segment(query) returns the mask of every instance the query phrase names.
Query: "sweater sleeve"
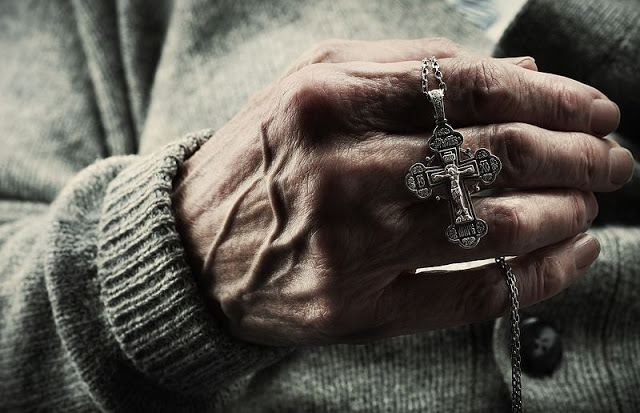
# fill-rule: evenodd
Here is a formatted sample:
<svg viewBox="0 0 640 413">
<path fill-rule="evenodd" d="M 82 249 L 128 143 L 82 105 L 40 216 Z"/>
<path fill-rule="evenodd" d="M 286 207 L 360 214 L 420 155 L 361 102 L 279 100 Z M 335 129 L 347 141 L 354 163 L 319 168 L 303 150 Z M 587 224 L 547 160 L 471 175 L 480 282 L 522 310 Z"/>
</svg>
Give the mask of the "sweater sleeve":
<svg viewBox="0 0 640 413">
<path fill-rule="evenodd" d="M 178 165 L 193 153 L 212 133 L 204 132 L 189 136 L 149 156 L 114 157 L 96 163 L 83 171 L 68 184 L 50 207 L 38 209 L 34 214 L 1 224 L 0 256 L 0 410 L 33 410 L 39 408 L 50 410 L 165 411 L 187 406 L 197 409 L 218 404 L 233 384 L 277 359 L 288 350 L 253 345 L 234 340 L 223 332 L 208 313 L 192 279 L 175 226 L 170 194 Z"/>
<path fill-rule="evenodd" d="M 601 90 L 620 106 L 622 115 L 619 131 L 625 136 L 635 136 L 640 125 L 640 120 L 637 115 L 640 111 L 640 78 L 637 74 L 640 58 L 638 51 L 640 47 L 640 2 L 633 0 L 529 0 L 503 35 L 494 52 L 498 56 L 532 55 L 541 71 L 550 72 L 569 77 L 591 85 Z M 636 138 L 627 142 L 626 146 L 631 148 L 636 158 L 640 156 L 640 147 Z"/>
</svg>

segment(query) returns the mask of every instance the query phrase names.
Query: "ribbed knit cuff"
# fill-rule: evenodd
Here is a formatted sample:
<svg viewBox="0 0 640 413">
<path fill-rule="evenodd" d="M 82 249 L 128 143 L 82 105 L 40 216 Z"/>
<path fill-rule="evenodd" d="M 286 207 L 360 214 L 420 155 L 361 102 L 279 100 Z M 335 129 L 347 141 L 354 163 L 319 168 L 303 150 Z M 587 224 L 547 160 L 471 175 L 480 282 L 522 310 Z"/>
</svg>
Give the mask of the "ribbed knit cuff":
<svg viewBox="0 0 640 413">
<path fill-rule="evenodd" d="M 189 136 L 182 141 L 167 147 L 158 153 L 133 164 L 118 174 L 108 187 L 99 225 L 98 266 L 102 300 L 110 327 L 121 348 L 137 369 L 157 383 L 184 394 L 211 393 L 219 385 L 275 361 L 287 349 L 258 346 L 236 340 L 217 327 L 215 319 L 208 313 L 190 272 L 175 224 L 170 197 L 173 179 L 180 164 L 200 147 L 210 136 L 209 131 Z"/>
</svg>

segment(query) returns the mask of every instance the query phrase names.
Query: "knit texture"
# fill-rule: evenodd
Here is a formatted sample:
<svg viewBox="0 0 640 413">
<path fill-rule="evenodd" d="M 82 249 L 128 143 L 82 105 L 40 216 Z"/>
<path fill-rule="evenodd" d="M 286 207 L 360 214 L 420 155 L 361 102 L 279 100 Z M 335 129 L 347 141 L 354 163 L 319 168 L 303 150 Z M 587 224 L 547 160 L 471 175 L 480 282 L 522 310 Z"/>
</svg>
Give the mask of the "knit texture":
<svg viewBox="0 0 640 413">
<path fill-rule="evenodd" d="M 387 2 L 382 0 L 222 1 L 98 1 L 55 0 L 44 2 L 0 2 L 0 91 L 0 378 L 0 411 L 75 411 L 342 412 L 507 411 L 510 379 L 504 321 L 490 322 L 388 339 L 363 345 L 281 348 L 254 345 L 231 338 L 206 309 L 186 262 L 171 207 L 172 181 L 180 164 L 208 139 L 238 111 L 250 95 L 278 77 L 293 60 L 314 43 L 329 38 L 366 39 L 446 36 L 480 53 L 489 53 L 493 45 L 443 0 Z M 640 378 L 634 355 L 638 354 L 640 270 L 637 254 L 640 242 L 636 213 L 619 213 L 639 192 L 640 180 L 636 179 L 602 208 L 601 228 L 592 231 L 602 242 L 603 254 L 589 275 L 561 294 L 524 312 L 555 322 L 566 345 L 561 368 L 546 379 L 524 378 L 524 402 L 528 412 L 575 411 L 597 412 L 638 411 Z M 638 85 L 619 73 L 632 70 L 639 42 L 633 2 L 531 1 L 500 41 L 500 53 L 517 54 L 520 44 L 537 48 L 536 59 L 551 70 L 600 62 L 602 50 L 617 50 L 610 77 L 584 76 L 613 97 L 620 80 Z M 557 32 L 590 53 L 560 53 Z M 630 96 L 622 96 L 623 112 L 634 102 Z M 584 44 L 598 39 L 596 50 Z"/>
<path fill-rule="evenodd" d="M 640 111 L 640 78 L 637 71 L 640 61 L 639 45 L 640 39 L 640 6 L 636 0 L 585 1 L 579 0 L 535 0 L 527 3 L 514 23 L 507 29 L 495 51 L 496 55 L 530 55 L 535 58 L 540 70 L 559 74 L 573 78 L 603 90 L 620 106 L 622 115 L 619 130 L 623 135 L 633 136 L 640 126 L 640 120 L 637 115 Z M 637 157 L 640 153 L 640 147 L 636 138 L 627 142 Z"/>
<path fill-rule="evenodd" d="M 640 382 L 640 371 L 636 359 L 640 351 L 640 331 L 636 325 L 640 304 L 637 298 L 638 276 L 640 272 L 640 262 L 637 257 L 640 246 L 640 229 L 611 226 L 592 230 L 591 234 L 597 237 L 602 246 L 602 252 L 596 263 L 585 277 L 572 286 L 546 302 L 521 310 L 521 318 L 534 317 L 551 322 L 561 335 L 564 353 L 561 366 L 553 376 L 544 378 L 534 378 L 524 375 L 522 381 L 526 411 L 543 412 L 636 412 L 640 407 L 640 398 L 637 393 L 637 387 Z M 509 337 L 510 328 L 507 317 L 499 320 L 494 331 L 493 350 L 500 370 L 504 378 L 510 378 Z"/>
</svg>

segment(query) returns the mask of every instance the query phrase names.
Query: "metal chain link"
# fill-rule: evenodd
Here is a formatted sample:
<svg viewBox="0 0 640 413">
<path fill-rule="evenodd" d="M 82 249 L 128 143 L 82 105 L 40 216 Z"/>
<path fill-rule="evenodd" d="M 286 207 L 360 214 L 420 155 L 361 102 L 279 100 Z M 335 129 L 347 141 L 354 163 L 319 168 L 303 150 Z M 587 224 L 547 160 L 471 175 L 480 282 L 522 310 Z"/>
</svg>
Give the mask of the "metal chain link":
<svg viewBox="0 0 640 413">
<path fill-rule="evenodd" d="M 429 91 L 428 84 L 429 62 L 430 61 L 426 58 L 422 60 L 422 93 L 429 97 L 428 92 Z"/>
<path fill-rule="evenodd" d="M 515 275 L 511 267 L 506 261 L 505 257 L 501 257 L 495 258 L 495 261 L 500 267 L 505 274 L 508 288 L 510 305 L 510 325 L 511 329 L 510 346 L 510 350 L 512 373 L 512 413 L 523 413 L 523 408 L 522 404 L 521 365 L 520 326 L 518 292 Z M 446 90 L 446 86 L 436 58 L 433 56 L 429 58 L 422 59 L 422 91 L 429 99 L 433 98 L 429 95 L 428 80 L 429 70 L 431 65 L 435 78 L 439 81 L 439 87 L 443 95 Z"/>
<path fill-rule="evenodd" d="M 499 257 L 494 259 L 505 274 L 509 293 L 510 307 L 510 319 L 511 331 L 510 344 L 511 356 L 512 378 L 512 412 L 517 413 L 522 413 L 523 409 L 521 394 L 522 389 L 521 380 L 521 359 L 520 336 L 520 326 L 518 292 L 515 275 L 510 265 L 506 262 L 505 257 Z"/>
<path fill-rule="evenodd" d="M 438 87 L 443 93 L 446 92 L 446 84 L 443 79 L 443 75 L 439 68 L 439 65 L 434 55 L 430 58 L 426 58 L 422 60 L 422 92 L 429 98 L 428 78 L 429 66 L 433 69 L 434 75 L 439 82 Z"/>
</svg>

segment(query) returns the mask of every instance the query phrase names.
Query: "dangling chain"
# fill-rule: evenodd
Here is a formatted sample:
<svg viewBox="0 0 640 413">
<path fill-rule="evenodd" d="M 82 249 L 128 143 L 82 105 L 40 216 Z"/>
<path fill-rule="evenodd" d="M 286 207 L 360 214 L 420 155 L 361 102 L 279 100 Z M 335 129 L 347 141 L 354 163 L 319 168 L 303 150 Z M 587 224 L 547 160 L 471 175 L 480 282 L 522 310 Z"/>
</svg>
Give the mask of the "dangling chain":
<svg viewBox="0 0 640 413">
<path fill-rule="evenodd" d="M 522 388 L 521 383 L 521 368 L 519 312 L 518 290 L 516 284 L 516 277 L 510 265 L 506 262 L 505 257 L 499 257 L 494 259 L 506 276 L 506 281 L 509 295 L 511 336 L 510 337 L 510 352 L 512 372 L 512 413 L 523 413 L 521 393 Z M 439 88 L 442 92 L 442 97 L 446 90 L 446 85 L 436 59 L 434 55 L 432 58 L 422 60 L 422 91 L 431 101 L 434 97 L 429 92 L 428 83 L 429 65 L 433 70 L 434 75 L 439 83 Z"/>
<path fill-rule="evenodd" d="M 506 262 L 505 257 L 498 257 L 495 260 L 505 274 L 509 293 L 510 303 L 510 317 L 511 335 L 510 350 L 512 374 L 512 412 L 517 413 L 521 413 L 523 410 L 521 394 L 521 375 L 520 330 L 520 322 L 518 310 L 519 306 L 518 297 L 518 290 L 516 284 L 516 277 L 510 265 Z"/>
</svg>

